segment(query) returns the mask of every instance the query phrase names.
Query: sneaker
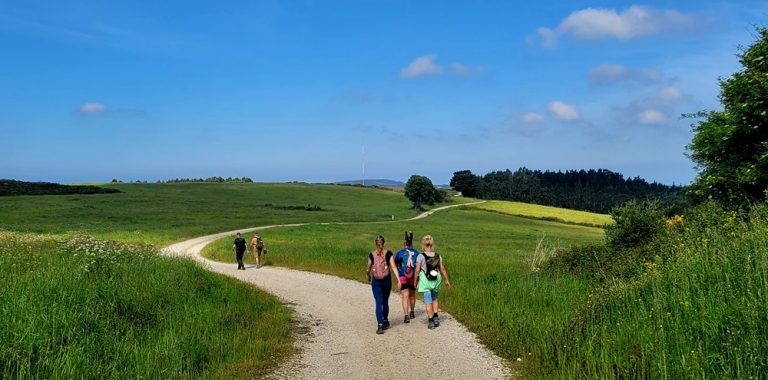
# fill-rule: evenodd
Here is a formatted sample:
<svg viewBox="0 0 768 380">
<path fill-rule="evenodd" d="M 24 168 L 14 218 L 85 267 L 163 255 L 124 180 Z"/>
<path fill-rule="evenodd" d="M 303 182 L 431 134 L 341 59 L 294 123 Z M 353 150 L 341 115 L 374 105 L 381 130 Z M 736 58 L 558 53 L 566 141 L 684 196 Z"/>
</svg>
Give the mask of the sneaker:
<svg viewBox="0 0 768 380">
<path fill-rule="evenodd" d="M 413 310 L 411 312 L 410 310 L 409 318 L 411 319 L 415 319 L 415 314 Z"/>
<path fill-rule="evenodd" d="M 383 334 L 384 332 L 384 330 L 383 325 L 379 324 L 376 331 L 376 334 Z"/>
<path fill-rule="evenodd" d="M 410 323 L 410 319 L 408 315 L 405 315 L 404 318 L 403 323 Z"/>
<path fill-rule="evenodd" d="M 428 324 L 428 329 L 433 329 L 435 328 L 435 324 L 433 319 L 429 319 Z"/>
<path fill-rule="evenodd" d="M 385 320 L 382 325 L 384 330 L 389 329 L 390 327 L 390 322 L 387 320 Z"/>
</svg>

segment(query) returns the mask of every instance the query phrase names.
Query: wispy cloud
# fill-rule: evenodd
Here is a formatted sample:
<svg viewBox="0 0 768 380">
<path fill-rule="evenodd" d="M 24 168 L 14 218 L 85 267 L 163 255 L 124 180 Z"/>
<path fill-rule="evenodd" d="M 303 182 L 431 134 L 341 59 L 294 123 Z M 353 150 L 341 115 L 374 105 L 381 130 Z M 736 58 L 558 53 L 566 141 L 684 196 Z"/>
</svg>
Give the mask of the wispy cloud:
<svg viewBox="0 0 768 380">
<path fill-rule="evenodd" d="M 549 103 L 547 109 L 556 119 L 564 121 L 577 121 L 581 119 L 581 117 L 579 113 L 574 106 L 563 102 L 558 100 Z"/>
<path fill-rule="evenodd" d="M 589 79 L 590 83 L 598 85 L 607 85 L 625 82 L 641 84 L 652 84 L 661 82 L 664 78 L 663 73 L 658 70 L 645 68 L 641 69 L 631 69 L 619 64 L 602 64 L 589 71 Z"/>
<path fill-rule="evenodd" d="M 696 26 L 697 17 L 674 10 L 664 10 L 638 5 L 633 5 L 621 11 L 615 9 L 597 8 L 588 8 L 575 11 L 562 20 L 556 28 L 538 27 L 537 34 L 542 44 L 546 47 L 555 47 L 563 36 L 569 35 L 579 39 L 593 40 L 602 39 L 616 39 L 625 40 L 657 34 L 667 31 L 682 30 L 689 29 Z"/>
<path fill-rule="evenodd" d="M 544 121 L 545 119 L 543 115 L 536 113 L 531 112 L 520 115 L 519 119 L 521 122 L 530 123 L 539 123 Z"/>
<path fill-rule="evenodd" d="M 637 120 L 642 124 L 665 124 L 668 119 L 663 113 L 655 109 L 647 109 L 642 111 L 637 114 Z"/>
<path fill-rule="evenodd" d="M 410 79 L 424 76 L 437 75 L 442 73 L 445 70 L 434 61 L 438 58 L 436 54 L 430 54 L 428 55 L 420 56 L 415 59 L 406 67 L 400 70 L 400 77 Z"/>
<path fill-rule="evenodd" d="M 416 58 L 407 66 L 400 70 L 400 78 L 411 79 L 420 77 L 440 75 L 445 73 L 449 73 L 460 76 L 469 76 L 482 75 L 485 70 L 481 67 L 472 67 L 456 62 L 449 64 L 447 68 L 437 63 L 437 54 L 428 54 Z"/>
<path fill-rule="evenodd" d="M 636 99 L 623 106 L 616 107 L 613 109 L 616 114 L 616 122 L 620 125 L 670 125 L 675 119 L 670 116 L 676 113 L 681 103 L 685 98 L 678 88 L 671 86 L 666 86 Z"/>
<path fill-rule="evenodd" d="M 79 106 L 78 113 L 82 115 L 91 115 L 102 114 L 110 111 L 110 109 L 105 105 L 101 103 L 95 102 L 89 102 Z"/>
<path fill-rule="evenodd" d="M 481 75 L 485 72 L 484 68 L 480 67 L 470 67 L 460 63 L 453 63 L 449 65 L 451 72 L 457 75 L 464 76 L 468 76 Z"/>
</svg>

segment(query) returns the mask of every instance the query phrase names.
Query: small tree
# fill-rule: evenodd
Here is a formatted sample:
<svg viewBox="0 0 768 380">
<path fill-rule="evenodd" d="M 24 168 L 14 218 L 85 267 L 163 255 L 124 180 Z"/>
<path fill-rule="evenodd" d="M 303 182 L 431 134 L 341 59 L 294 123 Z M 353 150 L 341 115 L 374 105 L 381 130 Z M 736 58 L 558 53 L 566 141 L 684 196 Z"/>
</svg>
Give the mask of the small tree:
<svg viewBox="0 0 768 380">
<path fill-rule="evenodd" d="M 707 118 L 693 127 L 694 135 L 692 142 L 688 145 L 689 156 L 697 165 L 700 171 L 690 188 L 689 194 L 697 201 L 712 199 L 720 202 L 732 209 L 747 207 L 750 202 L 765 199 L 765 191 L 768 184 L 768 28 L 757 28 L 758 40 L 738 55 L 744 69 L 725 79 L 720 79 L 720 99 L 724 107 L 723 111 L 704 112 L 697 114 Z"/>
<path fill-rule="evenodd" d="M 422 209 L 422 204 L 432 205 L 440 198 L 437 190 L 434 186 L 430 179 L 424 176 L 414 175 L 410 177 L 405 186 L 405 195 L 413 204 L 413 209 L 420 210 Z"/>
<path fill-rule="evenodd" d="M 455 190 L 461 192 L 464 197 L 476 197 L 480 188 L 481 180 L 479 176 L 475 175 L 469 170 L 463 170 L 455 172 L 450 182 L 450 186 Z"/>
</svg>

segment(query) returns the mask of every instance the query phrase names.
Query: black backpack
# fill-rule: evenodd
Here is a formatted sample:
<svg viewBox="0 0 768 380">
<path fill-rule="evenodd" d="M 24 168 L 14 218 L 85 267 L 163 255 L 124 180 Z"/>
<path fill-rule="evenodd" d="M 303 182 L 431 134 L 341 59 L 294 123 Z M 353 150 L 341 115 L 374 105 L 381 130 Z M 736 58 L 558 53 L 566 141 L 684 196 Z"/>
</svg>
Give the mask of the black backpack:
<svg viewBox="0 0 768 380">
<path fill-rule="evenodd" d="M 437 253 L 432 257 L 427 256 L 424 252 L 420 253 L 424 256 L 426 264 L 426 268 L 424 269 L 425 273 L 427 279 L 431 281 L 436 280 L 438 275 L 440 271 L 440 257 Z"/>
</svg>

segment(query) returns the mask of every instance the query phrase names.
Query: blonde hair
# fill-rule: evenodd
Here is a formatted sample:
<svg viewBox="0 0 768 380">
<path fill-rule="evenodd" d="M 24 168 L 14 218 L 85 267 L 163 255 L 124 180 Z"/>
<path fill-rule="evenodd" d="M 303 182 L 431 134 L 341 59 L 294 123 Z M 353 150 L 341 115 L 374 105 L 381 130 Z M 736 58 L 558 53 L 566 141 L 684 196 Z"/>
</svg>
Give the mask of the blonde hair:
<svg viewBox="0 0 768 380">
<path fill-rule="evenodd" d="M 434 244 L 434 240 L 432 236 L 430 235 L 425 235 L 421 240 L 422 245 L 426 247 L 432 247 Z"/>
</svg>

